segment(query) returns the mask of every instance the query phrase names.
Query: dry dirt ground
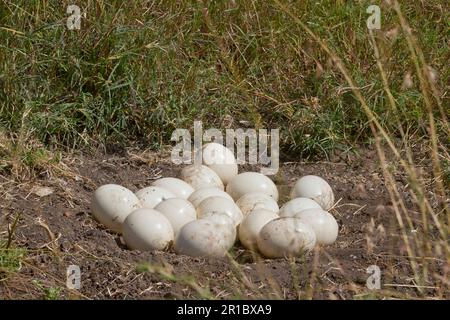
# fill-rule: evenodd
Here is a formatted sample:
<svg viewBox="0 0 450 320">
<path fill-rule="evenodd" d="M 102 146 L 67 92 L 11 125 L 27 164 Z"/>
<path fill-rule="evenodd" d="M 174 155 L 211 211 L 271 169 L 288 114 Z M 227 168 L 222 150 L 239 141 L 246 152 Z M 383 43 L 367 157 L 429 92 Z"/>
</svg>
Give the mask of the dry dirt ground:
<svg viewBox="0 0 450 320">
<path fill-rule="evenodd" d="M 177 255 L 173 252 L 139 252 L 127 250 L 119 236 L 108 231 L 93 219 L 90 212 L 90 199 L 95 188 L 105 183 L 118 183 L 134 191 L 149 184 L 155 179 L 166 176 L 178 176 L 181 167 L 172 165 L 167 157 L 145 152 L 117 150 L 104 153 L 73 155 L 63 159 L 63 170 L 52 170 L 31 181 L 19 183 L 9 176 L 1 176 L 1 236 L 6 234 L 6 227 L 20 213 L 20 217 L 13 239 L 14 246 L 26 248 L 26 255 L 18 272 L 4 275 L 0 278 L 0 299 L 40 299 L 44 298 L 79 299 L 144 299 L 207 298 L 230 299 L 276 298 L 291 299 L 303 298 L 338 299 L 370 298 L 379 296 L 402 297 L 416 295 L 410 267 L 399 234 L 396 221 L 374 150 L 359 150 L 360 157 L 345 155 L 335 157 L 329 162 L 303 163 L 285 162 L 275 180 L 284 196 L 297 178 L 308 173 L 323 176 L 333 187 L 338 203 L 332 211 L 340 226 L 339 237 L 334 245 L 317 249 L 302 259 L 292 260 L 281 259 L 267 260 L 252 254 L 237 244 L 226 260 L 209 260 Z M 66 270 L 69 265 L 78 265 L 81 269 L 81 290 L 66 289 Z M 371 264 L 380 267 L 382 290 L 373 292 L 365 287 L 369 275 L 366 270 Z M 396 178 L 405 185 L 404 194 L 407 205 L 412 205 L 404 176 L 400 174 Z M 427 293 L 432 295 L 434 288 L 429 288 Z"/>
</svg>

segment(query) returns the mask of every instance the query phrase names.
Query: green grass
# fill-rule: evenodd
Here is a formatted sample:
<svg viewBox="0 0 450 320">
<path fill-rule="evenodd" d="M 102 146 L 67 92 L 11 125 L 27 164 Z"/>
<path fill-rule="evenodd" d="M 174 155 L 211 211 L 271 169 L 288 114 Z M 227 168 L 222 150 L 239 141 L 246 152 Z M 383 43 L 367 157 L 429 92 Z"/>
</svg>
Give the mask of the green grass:
<svg viewBox="0 0 450 320">
<path fill-rule="evenodd" d="M 0 281 L 6 278 L 11 274 L 20 271 L 22 265 L 22 261 L 26 255 L 26 250 L 22 248 L 4 248 L 3 244 L 1 244 L 0 249 Z"/>
<path fill-rule="evenodd" d="M 64 288 L 48 286 L 43 285 L 40 281 L 36 280 L 32 280 L 33 284 L 42 292 L 44 301 L 45 300 L 60 300 L 61 298 L 60 294 L 63 289 Z"/>
<path fill-rule="evenodd" d="M 367 118 L 346 82 L 317 44 L 272 2 L 241 1 L 234 3 L 227 1 L 202 2 L 194 1 L 134 1 L 125 5 L 122 1 L 75 1 L 86 14 L 79 31 L 66 30 L 68 1 L 6 1 L 0 6 L 0 126 L 6 132 L 14 134 L 28 133 L 47 148 L 88 146 L 112 142 L 140 141 L 155 149 L 170 143 L 171 132 L 176 128 L 192 128 L 194 120 L 202 120 L 210 126 L 221 127 L 225 118 L 232 117 L 234 127 L 240 127 L 240 120 L 250 121 L 253 126 L 281 128 L 281 145 L 285 152 L 304 157 L 329 154 L 337 148 L 371 141 Z M 304 21 L 342 58 L 381 123 L 390 131 L 397 131 L 375 62 L 366 27 L 368 1 L 303 1 L 289 7 Z M 382 30 L 376 34 L 403 127 L 421 136 L 427 134 L 423 120 L 426 116 L 417 78 L 413 77 L 413 88 L 401 90 L 404 74 L 414 69 L 401 29 L 396 39 L 388 39 L 385 32 L 399 26 L 394 10 L 382 5 Z M 441 88 L 449 79 L 447 64 L 449 53 L 446 41 L 448 34 L 448 13 L 441 1 L 403 3 L 403 9 L 415 32 L 428 60 L 439 75 L 437 86 Z"/>
<path fill-rule="evenodd" d="M 17 247 L 13 245 L 13 239 L 17 224 L 20 218 L 20 214 L 16 216 L 16 217 L 11 225 L 7 229 L 7 237 L 4 239 L 0 239 L 0 281 L 6 279 L 10 275 L 20 271 L 22 267 L 22 261 L 26 258 L 27 251 L 25 248 Z"/>
</svg>

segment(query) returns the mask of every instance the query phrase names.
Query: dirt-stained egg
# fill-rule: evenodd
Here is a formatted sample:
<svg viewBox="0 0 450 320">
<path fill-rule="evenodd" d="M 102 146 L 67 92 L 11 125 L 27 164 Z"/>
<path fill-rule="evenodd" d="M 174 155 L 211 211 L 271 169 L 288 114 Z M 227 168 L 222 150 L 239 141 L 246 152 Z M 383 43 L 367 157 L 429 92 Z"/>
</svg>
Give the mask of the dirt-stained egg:
<svg viewBox="0 0 450 320">
<path fill-rule="evenodd" d="M 171 225 L 168 219 L 161 213 L 153 209 L 146 208 L 142 208 L 134 211 L 128 215 L 123 224 L 123 237 L 126 244 L 130 249 L 147 251 L 160 250 L 166 249 L 174 239 L 174 233 Z"/>
<path fill-rule="evenodd" d="M 224 146 L 218 143 L 208 143 L 203 146 L 202 151 L 202 156 L 203 164 L 211 169 L 219 176 L 225 186 L 229 181 L 233 178 L 238 174 L 238 168 L 236 160 L 232 151 Z"/>
<path fill-rule="evenodd" d="M 154 209 L 161 213 L 168 219 L 172 226 L 175 237 L 181 228 L 186 224 L 196 219 L 196 210 L 194 206 L 188 201 L 184 199 L 180 198 L 172 198 L 162 202 L 157 205 Z"/>
<path fill-rule="evenodd" d="M 208 213 L 222 213 L 227 215 L 234 221 L 234 225 L 237 226 L 242 221 L 243 217 L 242 213 L 238 206 L 231 200 L 224 198 L 220 196 L 213 196 L 205 199 L 198 205 L 197 210 L 197 217 L 201 218 Z"/>
<path fill-rule="evenodd" d="M 299 198 L 301 197 L 305 198 L 309 198 L 315 201 L 325 210 L 329 210 L 333 206 L 334 202 L 334 195 L 331 186 L 322 178 L 317 176 L 311 175 L 307 175 L 297 180 L 291 192 L 291 199 Z"/>
<path fill-rule="evenodd" d="M 201 188 L 210 187 L 215 187 L 221 190 L 224 190 L 224 186 L 222 181 L 218 175 L 211 169 L 204 165 L 198 165 L 194 164 L 183 168 L 181 172 L 181 178 L 186 182 L 192 186 L 196 190 Z"/>
<path fill-rule="evenodd" d="M 321 207 L 318 203 L 311 199 L 307 198 L 295 198 L 285 203 L 280 209 L 279 213 L 278 213 L 280 217 L 291 217 L 295 215 L 297 213 L 303 210 L 316 208 L 321 209 Z"/>
<path fill-rule="evenodd" d="M 238 234 L 241 244 L 245 247 L 251 250 L 257 250 L 257 241 L 260 232 L 263 227 L 270 221 L 280 217 L 274 212 L 266 209 L 256 209 L 247 214 L 239 226 Z"/>
<path fill-rule="evenodd" d="M 241 197 L 246 194 L 252 192 L 262 193 L 266 194 L 270 196 L 276 201 L 278 201 L 278 191 L 276 186 L 272 180 L 266 176 L 260 173 L 254 172 L 244 172 L 234 177 L 229 183 L 226 188 L 227 194 L 228 192 L 235 201 L 236 201 Z"/>
<path fill-rule="evenodd" d="M 172 192 L 164 188 L 156 186 L 151 186 L 138 190 L 136 193 L 137 198 L 141 201 L 143 208 L 153 208 L 161 202 L 168 199 L 176 197 Z"/>
<path fill-rule="evenodd" d="M 245 194 L 236 201 L 236 205 L 240 208 L 242 213 L 244 217 L 252 211 L 259 209 L 265 209 L 276 213 L 280 210 L 277 203 L 270 195 L 263 193 L 251 192 Z"/>
<path fill-rule="evenodd" d="M 226 238 L 227 241 L 229 241 L 227 245 L 230 248 L 234 245 L 237 239 L 237 233 L 234 220 L 228 215 L 223 213 L 211 212 L 208 213 L 204 214 L 201 219 L 208 219 L 215 222 L 216 223 L 224 226 L 230 228 L 229 232 L 230 232 L 235 235 L 234 236 L 233 238 L 229 237 Z"/>
<path fill-rule="evenodd" d="M 182 227 L 175 241 L 174 249 L 179 254 L 183 254 L 195 257 L 224 257 L 234 242 L 236 235 L 235 228 L 231 228 L 228 224 L 212 219 L 207 218 L 203 219 L 199 219 L 191 222 Z"/>
<path fill-rule="evenodd" d="M 178 198 L 180 198 L 187 199 L 194 191 L 193 187 L 184 181 L 180 179 L 171 177 L 165 177 L 154 181 L 152 184 L 153 186 L 157 186 L 165 189 L 171 192 Z"/>
<path fill-rule="evenodd" d="M 279 258 L 292 256 L 297 257 L 314 248 L 316 241 L 316 236 L 314 230 L 308 225 L 302 222 L 300 219 L 292 217 L 285 218 L 279 218 L 269 221 L 261 230 L 257 242 L 259 251 L 267 258 Z"/>
<path fill-rule="evenodd" d="M 200 203 L 205 199 L 212 196 L 220 196 L 227 199 L 232 200 L 234 199 L 227 193 L 226 192 L 215 187 L 207 187 L 205 188 L 201 188 L 194 191 L 188 199 L 193 205 L 197 208 Z"/>
<path fill-rule="evenodd" d="M 111 230 L 120 233 L 122 230 L 122 224 L 126 217 L 133 211 L 141 207 L 140 201 L 132 191 L 122 186 L 114 184 L 107 184 L 96 189 L 93 195 L 91 206 L 94 217 L 101 223 Z"/>
<path fill-rule="evenodd" d="M 339 227 L 335 218 L 328 212 L 321 209 L 313 208 L 315 209 L 310 209 L 304 210 L 294 215 L 294 217 L 300 219 L 304 223 L 310 225 L 314 231 L 316 235 L 317 243 L 320 244 L 329 245 L 335 242 L 337 238 L 339 230 Z"/>
</svg>

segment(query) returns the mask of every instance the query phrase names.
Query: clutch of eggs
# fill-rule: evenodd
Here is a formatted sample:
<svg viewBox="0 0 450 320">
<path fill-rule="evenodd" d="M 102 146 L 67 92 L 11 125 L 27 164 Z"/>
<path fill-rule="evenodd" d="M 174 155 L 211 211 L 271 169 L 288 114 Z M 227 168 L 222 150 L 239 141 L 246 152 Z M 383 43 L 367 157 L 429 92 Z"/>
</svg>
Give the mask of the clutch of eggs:
<svg viewBox="0 0 450 320">
<path fill-rule="evenodd" d="M 122 235 L 123 240 L 130 249 L 147 251 L 160 250 L 173 250 L 177 253 L 197 257 L 224 257 L 238 240 L 243 247 L 258 252 L 267 258 L 279 258 L 291 256 L 299 256 L 310 250 L 316 245 L 330 245 L 336 241 L 339 229 L 336 219 L 328 211 L 334 206 L 334 196 L 331 186 L 323 179 L 317 176 L 309 175 L 302 177 L 295 182 L 290 193 L 291 199 L 280 206 L 278 202 L 278 188 L 272 180 L 263 174 L 255 172 L 238 173 L 237 163 L 232 151 L 217 143 L 207 143 L 202 149 L 203 165 L 190 165 L 183 168 L 179 177 L 164 177 L 156 180 L 150 185 L 135 192 L 116 184 L 103 185 L 94 192 L 91 205 L 93 215 L 97 220 L 111 231 Z"/>
</svg>

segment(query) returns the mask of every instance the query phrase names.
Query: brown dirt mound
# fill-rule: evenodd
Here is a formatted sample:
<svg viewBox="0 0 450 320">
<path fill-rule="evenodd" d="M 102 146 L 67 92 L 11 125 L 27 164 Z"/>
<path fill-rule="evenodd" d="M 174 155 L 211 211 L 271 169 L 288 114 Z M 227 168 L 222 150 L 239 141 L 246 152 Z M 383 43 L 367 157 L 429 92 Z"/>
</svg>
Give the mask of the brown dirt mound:
<svg viewBox="0 0 450 320">
<path fill-rule="evenodd" d="M 372 264 L 381 268 L 383 290 L 389 290 L 388 296 L 416 295 L 408 261 L 397 231 L 397 225 L 373 150 L 363 150 L 361 158 L 336 158 L 335 162 L 303 163 L 284 163 L 275 179 L 283 195 L 301 175 L 314 174 L 324 177 L 334 189 L 338 204 L 332 211 L 340 226 L 338 241 L 331 246 L 318 249 L 304 258 L 290 261 L 285 259 L 265 260 L 250 253 L 238 245 L 230 252 L 233 259 L 211 260 L 186 257 L 169 252 L 137 252 L 126 249 L 120 237 L 106 230 L 92 218 L 89 207 L 91 195 L 95 188 L 105 183 L 117 183 L 135 191 L 161 176 L 178 176 L 180 167 L 172 165 L 166 158 L 149 153 L 104 154 L 72 156 L 64 160 L 66 166 L 63 171 L 55 171 L 25 184 L 8 182 L 10 178 L 4 177 L 5 184 L 4 198 L 1 202 L 2 228 L 19 213 L 20 220 L 14 236 L 14 245 L 27 248 L 27 255 L 19 272 L 9 275 L 0 282 L 0 297 L 25 299 L 48 298 L 140 299 L 179 298 L 279 298 L 294 299 L 298 298 L 349 299 L 356 297 L 372 297 L 378 293 L 366 289 L 366 268 Z M 66 268 L 72 264 L 80 266 L 82 287 L 79 291 L 67 290 L 66 285 Z M 49 187 L 52 194 L 37 196 L 42 187 Z M 406 186 L 404 198 L 412 206 Z M 399 174 L 397 180 L 406 182 L 406 178 Z"/>
</svg>

